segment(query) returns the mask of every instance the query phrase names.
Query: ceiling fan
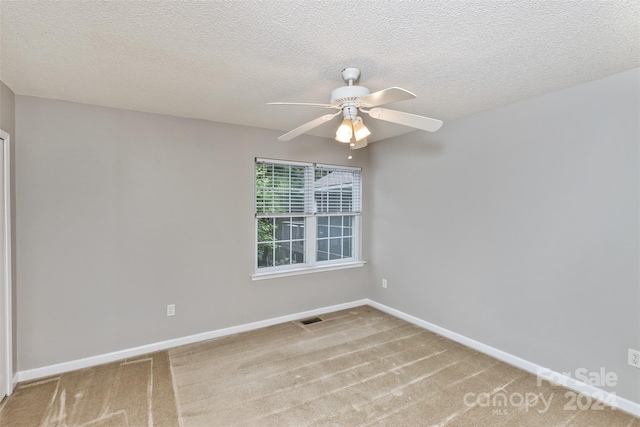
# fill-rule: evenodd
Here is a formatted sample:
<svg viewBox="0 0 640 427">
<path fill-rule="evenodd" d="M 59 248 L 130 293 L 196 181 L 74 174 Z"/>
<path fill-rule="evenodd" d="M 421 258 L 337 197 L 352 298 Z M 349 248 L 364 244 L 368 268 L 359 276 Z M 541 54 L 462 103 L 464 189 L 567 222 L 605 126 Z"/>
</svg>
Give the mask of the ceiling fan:
<svg viewBox="0 0 640 427">
<path fill-rule="evenodd" d="M 362 117 L 358 115 L 358 111 L 368 114 L 372 118 L 399 124 L 432 132 L 436 131 L 442 126 L 443 122 L 435 119 L 399 111 L 379 108 L 380 105 L 416 98 L 415 94 L 399 87 L 392 87 L 372 93 L 366 87 L 353 85 L 360 76 L 360 70 L 356 68 L 345 68 L 342 72 L 342 76 L 347 85 L 336 89 L 332 92 L 330 104 L 308 103 L 276 102 L 268 103 L 268 105 L 291 105 L 312 106 L 337 109 L 336 113 L 324 115 L 302 125 L 279 137 L 278 140 L 288 141 L 342 114 L 343 120 L 336 132 L 336 140 L 343 143 L 349 143 L 352 149 L 364 148 L 367 144 L 367 138 L 371 133 L 364 124 Z"/>
</svg>

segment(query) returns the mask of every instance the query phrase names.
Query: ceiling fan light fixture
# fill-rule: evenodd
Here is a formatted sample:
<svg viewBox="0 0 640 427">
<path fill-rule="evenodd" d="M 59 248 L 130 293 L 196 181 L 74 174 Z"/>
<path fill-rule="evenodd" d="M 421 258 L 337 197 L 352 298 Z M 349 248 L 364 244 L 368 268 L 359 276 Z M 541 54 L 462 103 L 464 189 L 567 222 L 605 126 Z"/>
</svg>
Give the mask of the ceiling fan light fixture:
<svg viewBox="0 0 640 427">
<path fill-rule="evenodd" d="M 362 118 L 358 115 L 353 121 L 354 136 L 355 136 L 356 141 L 360 141 L 363 139 L 368 137 L 371 133 L 368 129 L 364 124 Z"/>
<path fill-rule="evenodd" d="M 348 119 L 344 119 L 343 121 L 336 131 L 336 135 L 335 139 L 340 142 L 344 143 L 348 143 L 351 141 L 353 134 L 352 122 Z"/>
<path fill-rule="evenodd" d="M 378 107 L 383 105 L 416 98 L 415 94 L 399 87 L 391 87 L 372 93 L 366 87 L 354 85 L 360 75 L 360 70 L 354 67 L 344 68 L 342 75 L 343 79 L 347 85 L 335 89 L 331 94 L 330 103 L 325 104 L 313 103 L 281 102 L 269 103 L 279 105 L 294 105 L 330 108 L 338 111 L 333 114 L 326 114 L 310 121 L 278 137 L 282 141 L 288 141 L 317 127 L 342 113 L 344 119 L 336 131 L 335 139 L 342 143 L 350 143 L 353 150 L 367 146 L 367 138 L 371 133 L 364 124 L 362 118 L 358 116 L 358 111 L 368 114 L 372 119 L 379 120 L 426 131 L 435 132 L 443 125 L 442 121 L 424 116 Z"/>
</svg>

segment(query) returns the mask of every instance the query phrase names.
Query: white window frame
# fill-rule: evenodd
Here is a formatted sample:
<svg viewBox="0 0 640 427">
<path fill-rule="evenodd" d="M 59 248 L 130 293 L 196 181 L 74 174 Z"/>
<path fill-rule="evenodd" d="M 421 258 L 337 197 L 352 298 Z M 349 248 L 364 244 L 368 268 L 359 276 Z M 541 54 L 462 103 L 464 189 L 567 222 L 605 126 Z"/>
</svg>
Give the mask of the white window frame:
<svg viewBox="0 0 640 427">
<path fill-rule="evenodd" d="M 361 243 L 362 239 L 362 231 L 361 212 L 344 212 L 328 213 L 316 212 L 315 200 L 313 212 L 306 214 L 290 213 L 286 217 L 305 217 L 305 263 L 258 268 L 258 215 L 254 214 L 254 272 L 251 276 L 252 280 L 259 280 L 303 274 L 357 267 L 361 267 L 366 263 L 362 259 Z M 316 260 L 317 250 L 317 239 L 318 217 L 352 216 L 354 221 L 353 226 L 353 257 L 347 258 L 320 261 Z M 256 158 L 253 166 L 254 176 L 254 209 L 256 205 L 257 191 L 255 172 L 257 163 L 267 163 L 291 166 L 299 166 L 310 167 L 313 172 L 317 167 L 344 170 L 354 170 L 361 171 L 361 168 L 348 166 L 320 164 L 308 162 L 290 161 Z M 360 179 L 358 191 L 359 191 L 360 203 L 362 203 L 362 180 Z"/>
</svg>

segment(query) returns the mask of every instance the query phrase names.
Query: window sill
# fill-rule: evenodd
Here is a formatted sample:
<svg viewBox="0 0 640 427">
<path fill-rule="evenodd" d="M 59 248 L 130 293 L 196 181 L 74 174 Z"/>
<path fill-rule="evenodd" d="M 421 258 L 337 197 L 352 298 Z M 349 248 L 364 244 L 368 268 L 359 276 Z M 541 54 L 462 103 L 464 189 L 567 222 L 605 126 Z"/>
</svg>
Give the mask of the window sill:
<svg viewBox="0 0 640 427">
<path fill-rule="evenodd" d="M 291 276 L 337 270 L 361 267 L 365 265 L 367 261 L 353 261 L 351 262 L 339 263 L 328 265 L 323 265 L 276 271 L 255 273 L 250 277 L 253 281 L 277 278 Z"/>
</svg>

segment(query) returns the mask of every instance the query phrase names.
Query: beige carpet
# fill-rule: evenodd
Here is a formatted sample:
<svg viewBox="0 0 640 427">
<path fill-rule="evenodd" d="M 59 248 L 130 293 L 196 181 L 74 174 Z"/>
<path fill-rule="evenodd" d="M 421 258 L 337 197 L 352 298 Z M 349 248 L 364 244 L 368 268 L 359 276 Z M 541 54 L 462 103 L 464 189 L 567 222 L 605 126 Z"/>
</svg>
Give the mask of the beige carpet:
<svg viewBox="0 0 640 427">
<path fill-rule="evenodd" d="M 21 383 L 10 397 L 4 400 L 0 412 L 0 426 L 81 426 L 104 427 L 129 426 L 178 426 L 178 420 L 167 352 L 159 352 L 147 355 L 76 371 L 44 379 Z"/>
<path fill-rule="evenodd" d="M 291 322 L 259 330 L 185 346 L 143 357 L 65 374 L 58 377 L 22 384 L 0 409 L 0 426 L 180 426 L 184 427 L 247 426 L 412 426 L 640 426 L 640 419 L 545 382 L 539 384 L 534 376 L 374 309 L 365 306 L 320 316 L 323 321 L 307 325 Z"/>
</svg>

